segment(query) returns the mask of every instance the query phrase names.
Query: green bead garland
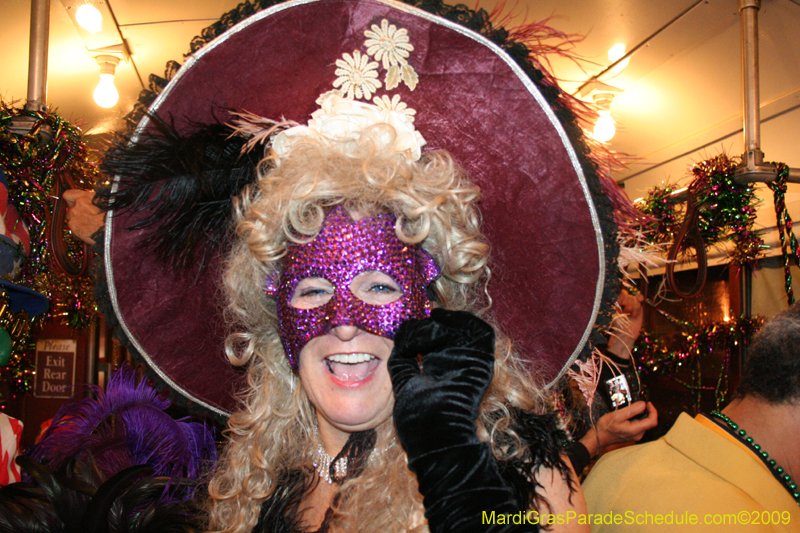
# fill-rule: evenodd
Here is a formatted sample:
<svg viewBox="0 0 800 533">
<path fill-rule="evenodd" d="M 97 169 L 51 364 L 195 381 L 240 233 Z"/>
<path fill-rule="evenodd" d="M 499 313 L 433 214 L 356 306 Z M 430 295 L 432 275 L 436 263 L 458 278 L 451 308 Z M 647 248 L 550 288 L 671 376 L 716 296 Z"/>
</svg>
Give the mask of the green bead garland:
<svg viewBox="0 0 800 533">
<path fill-rule="evenodd" d="M 753 438 L 747 435 L 745 430 L 742 429 L 727 416 L 718 411 L 711 411 L 710 416 L 723 422 L 732 435 L 736 436 L 739 440 L 749 446 L 757 455 L 761 457 L 763 462 L 777 474 L 776 478 L 782 483 L 793 498 L 800 506 L 800 493 L 797 489 L 797 485 L 793 481 L 790 475 L 785 473 L 784 468 L 777 465 L 775 460 L 769 458 L 769 454 L 761 448 L 759 444 L 755 443 Z"/>
<path fill-rule="evenodd" d="M 785 199 L 789 169 L 785 164 L 778 164 L 778 177 L 774 181 L 767 184 L 774 194 L 774 201 L 778 231 L 780 239 L 785 277 L 785 289 L 790 306 L 794 303 L 795 299 L 792 287 L 792 278 L 790 266 L 791 259 L 800 267 L 800 254 L 796 237 L 792 230 L 793 221 L 787 210 Z"/>
</svg>

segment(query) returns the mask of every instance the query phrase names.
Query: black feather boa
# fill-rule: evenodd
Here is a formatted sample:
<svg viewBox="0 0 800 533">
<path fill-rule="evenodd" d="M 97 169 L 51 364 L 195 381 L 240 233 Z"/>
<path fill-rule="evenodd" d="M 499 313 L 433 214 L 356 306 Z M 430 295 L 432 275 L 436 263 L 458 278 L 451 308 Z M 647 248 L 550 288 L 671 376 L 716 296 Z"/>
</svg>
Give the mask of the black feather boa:
<svg viewBox="0 0 800 533">
<path fill-rule="evenodd" d="M 549 502 L 535 491 L 542 486 L 537 480 L 537 468 L 543 468 L 558 472 L 568 483 L 571 493 L 576 490 L 575 481 L 571 475 L 569 467 L 563 457 L 563 444 L 566 440 L 566 434 L 559 427 L 557 415 L 553 413 L 537 415 L 513 407 L 509 409 L 512 415 L 512 427 L 526 446 L 526 450 L 520 457 L 499 463 L 500 472 L 506 483 L 511 487 L 517 501 L 522 509 L 541 508 L 549 508 Z M 495 445 L 503 447 L 504 443 L 500 442 Z"/>
<path fill-rule="evenodd" d="M 85 463 L 77 460 L 70 461 L 56 471 L 52 471 L 33 459 L 23 456 L 16 460 L 31 481 L 15 483 L 0 488 L 0 533 L 153 533 L 199 533 L 202 529 L 200 499 L 177 501 L 170 499 L 169 494 L 186 490 L 195 482 L 163 476 L 152 476 L 152 469 L 144 464 L 125 469 L 106 480 L 92 460 Z"/>
<path fill-rule="evenodd" d="M 314 470 L 310 469 L 302 471 L 287 471 L 279 476 L 275 492 L 262 505 L 258 523 L 252 533 L 291 533 L 304 531 L 301 526 L 301 504 L 304 497 L 312 491 L 319 482 L 319 478 Z M 370 455 L 376 443 L 377 434 L 374 429 L 352 433 L 338 455 L 330 463 L 330 477 L 338 484 L 344 483 L 345 479 L 358 477 L 366 467 Z M 336 479 L 334 465 L 342 458 L 347 458 L 347 475 L 342 479 Z M 325 533 L 333 513 L 329 508 L 320 527 L 315 533 Z"/>
</svg>

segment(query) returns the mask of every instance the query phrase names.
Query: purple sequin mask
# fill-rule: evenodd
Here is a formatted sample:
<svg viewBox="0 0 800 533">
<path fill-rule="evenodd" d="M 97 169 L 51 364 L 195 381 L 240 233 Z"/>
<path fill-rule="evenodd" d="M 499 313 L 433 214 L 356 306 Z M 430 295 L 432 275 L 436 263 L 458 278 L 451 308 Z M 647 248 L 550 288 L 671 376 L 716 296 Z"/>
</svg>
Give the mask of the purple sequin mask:
<svg viewBox="0 0 800 533">
<path fill-rule="evenodd" d="M 395 230 L 396 217 L 388 214 L 369 217 L 354 221 L 343 208 L 337 207 L 328 214 L 317 237 L 308 243 L 289 245 L 282 261 L 284 268 L 278 285 L 267 279 L 266 292 L 276 298 L 280 334 L 291 368 L 297 369 L 300 352 L 311 339 L 326 334 L 335 326 L 352 325 L 366 332 L 391 339 L 401 323 L 407 319 L 427 317 L 431 310 L 426 290 L 428 285 L 441 273 L 429 254 L 419 246 L 405 243 L 398 239 Z M 395 301 L 381 305 L 374 305 L 362 301 L 351 292 L 351 284 L 355 277 L 366 271 L 378 271 L 391 277 L 402 288 L 402 295 Z M 291 306 L 292 297 L 299 283 L 305 278 L 324 278 L 334 286 L 334 294 L 325 304 L 309 309 L 302 309 Z"/>
</svg>

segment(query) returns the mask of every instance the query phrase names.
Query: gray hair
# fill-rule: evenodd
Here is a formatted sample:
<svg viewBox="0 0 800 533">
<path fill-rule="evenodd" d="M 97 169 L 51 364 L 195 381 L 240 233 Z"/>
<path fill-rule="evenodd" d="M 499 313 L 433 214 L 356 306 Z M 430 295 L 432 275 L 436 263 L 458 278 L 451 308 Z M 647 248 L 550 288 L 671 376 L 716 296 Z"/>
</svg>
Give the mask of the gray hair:
<svg viewBox="0 0 800 533">
<path fill-rule="evenodd" d="M 737 391 L 740 396 L 750 395 L 759 397 L 771 403 L 786 403 L 800 400 L 800 301 L 766 323 L 753 339 L 750 348 L 749 355 L 744 365 L 742 379 Z"/>
</svg>

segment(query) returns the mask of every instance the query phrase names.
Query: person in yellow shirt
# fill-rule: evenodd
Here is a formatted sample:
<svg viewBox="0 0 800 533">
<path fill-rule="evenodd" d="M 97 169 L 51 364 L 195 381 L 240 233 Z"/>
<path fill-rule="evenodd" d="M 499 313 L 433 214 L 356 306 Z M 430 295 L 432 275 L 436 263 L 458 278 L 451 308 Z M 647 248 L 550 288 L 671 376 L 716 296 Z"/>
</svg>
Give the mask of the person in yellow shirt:
<svg viewBox="0 0 800 533">
<path fill-rule="evenodd" d="M 588 476 L 584 486 L 593 532 L 705 531 L 800 532 L 800 492 L 796 482 L 800 477 L 800 360 L 800 304 L 795 304 L 766 324 L 753 340 L 736 396 L 723 411 L 692 417 L 683 412 L 669 432 L 657 441 L 612 452 L 602 458 Z"/>
</svg>

